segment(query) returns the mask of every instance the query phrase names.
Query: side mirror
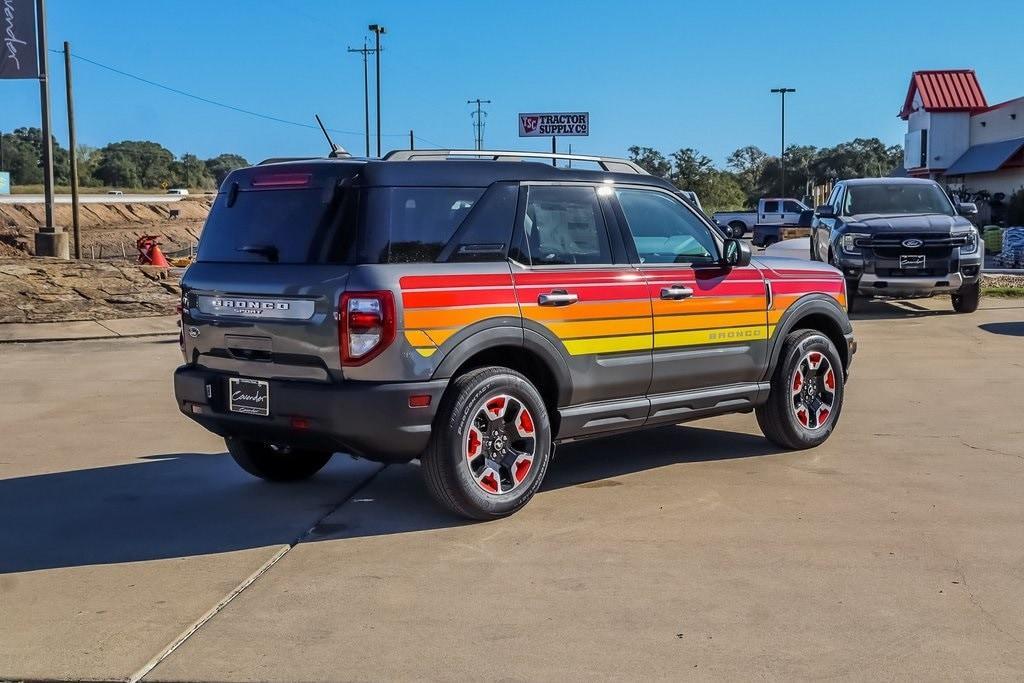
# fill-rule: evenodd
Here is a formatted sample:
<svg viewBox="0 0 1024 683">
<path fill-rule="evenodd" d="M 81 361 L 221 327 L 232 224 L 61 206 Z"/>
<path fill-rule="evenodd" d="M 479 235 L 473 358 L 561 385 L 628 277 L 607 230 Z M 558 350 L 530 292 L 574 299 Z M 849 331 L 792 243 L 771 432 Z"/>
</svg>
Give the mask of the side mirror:
<svg viewBox="0 0 1024 683">
<path fill-rule="evenodd" d="M 751 253 L 750 246 L 744 241 L 736 239 L 727 239 L 724 244 L 722 264 L 728 267 L 742 267 L 750 264 L 751 258 Z"/>
<path fill-rule="evenodd" d="M 962 203 L 958 204 L 958 211 L 961 215 L 968 216 L 972 216 L 977 215 L 978 211 L 977 205 L 972 202 L 967 203 Z"/>
<path fill-rule="evenodd" d="M 833 205 L 820 205 L 815 211 L 815 212 L 819 218 L 835 218 L 835 211 Z"/>
<path fill-rule="evenodd" d="M 810 228 L 815 214 L 814 210 L 807 209 L 802 211 L 801 211 L 798 223 L 798 227 Z"/>
</svg>

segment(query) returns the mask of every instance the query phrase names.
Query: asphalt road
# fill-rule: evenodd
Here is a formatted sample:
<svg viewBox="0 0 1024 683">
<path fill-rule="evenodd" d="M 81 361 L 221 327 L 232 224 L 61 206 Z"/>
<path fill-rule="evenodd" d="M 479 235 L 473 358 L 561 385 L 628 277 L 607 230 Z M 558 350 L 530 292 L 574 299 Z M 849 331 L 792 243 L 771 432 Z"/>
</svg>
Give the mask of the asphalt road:
<svg viewBox="0 0 1024 683">
<path fill-rule="evenodd" d="M 426 497 L 415 465 L 384 467 L 337 456 L 320 478 L 299 485 L 273 486 L 246 477 L 224 453 L 222 443 L 176 414 L 168 378 L 179 357 L 175 343 L 148 338 L 0 346 L 0 679 L 125 679 L 146 673 L 145 680 L 678 680 L 682 678 L 1016 679 L 1024 678 L 1024 428 L 1020 420 L 1024 302 L 992 301 L 976 314 L 958 317 L 940 300 L 902 305 L 874 304 L 854 322 L 861 343 L 839 428 L 828 444 L 809 452 L 780 452 L 760 436 L 752 415 L 739 415 L 562 448 L 536 500 L 511 520 L 465 525 L 438 511 Z"/>
<path fill-rule="evenodd" d="M 83 194 L 78 195 L 80 203 L 96 203 L 100 204 L 123 203 L 162 203 L 177 202 L 184 198 L 180 195 L 154 194 L 127 194 L 120 195 L 94 194 Z M 0 195 L 0 204 L 43 204 L 45 195 L 40 194 L 13 194 L 11 195 Z M 55 202 L 59 204 L 71 204 L 71 195 L 60 194 L 55 196 Z"/>
</svg>

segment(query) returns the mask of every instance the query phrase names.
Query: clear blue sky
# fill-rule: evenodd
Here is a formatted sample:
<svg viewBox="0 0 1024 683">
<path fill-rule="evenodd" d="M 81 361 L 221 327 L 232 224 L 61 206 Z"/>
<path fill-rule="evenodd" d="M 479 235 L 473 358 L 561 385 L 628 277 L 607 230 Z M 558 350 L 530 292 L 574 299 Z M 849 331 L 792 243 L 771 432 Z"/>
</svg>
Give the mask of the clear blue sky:
<svg viewBox="0 0 1024 683">
<path fill-rule="evenodd" d="M 913 69 L 974 67 L 990 103 L 1024 95 L 1024 22 L 1019 3 L 994 0 L 975 6 L 943 0 L 926 3 L 878 2 L 608 2 L 494 2 L 311 0 L 178 0 L 171 2 L 48 0 L 51 49 L 68 39 L 81 56 L 199 95 L 290 120 L 309 122 L 318 111 L 332 128 L 357 132 L 336 139 L 356 154 L 363 149 L 362 63 L 344 48 L 361 45 L 368 22 L 384 23 L 383 147 L 405 147 L 407 131 L 441 146 L 470 147 L 473 141 L 468 98 L 492 99 L 484 142 L 491 148 L 544 149 L 548 143 L 517 138 L 517 111 L 590 110 L 592 137 L 571 139 L 575 151 L 621 155 L 633 143 L 665 151 L 694 146 L 721 164 L 733 149 L 750 143 L 778 153 L 779 101 L 768 89 L 782 85 L 799 89 L 787 99 L 787 142 L 825 146 L 862 135 L 901 144 L 905 125 L 896 116 Z M 191 151 L 205 158 L 223 152 L 239 152 L 251 160 L 280 155 L 322 154 L 326 149 L 318 131 L 267 121 L 192 101 L 78 61 L 74 69 L 79 142 L 96 146 L 123 139 L 152 139 L 179 154 Z M 33 81 L 0 81 L 0 130 L 38 123 L 38 85 Z M 65 145 L 67 136 L 61 56 L 51 55 L 54 132 Z"/>
</svg>

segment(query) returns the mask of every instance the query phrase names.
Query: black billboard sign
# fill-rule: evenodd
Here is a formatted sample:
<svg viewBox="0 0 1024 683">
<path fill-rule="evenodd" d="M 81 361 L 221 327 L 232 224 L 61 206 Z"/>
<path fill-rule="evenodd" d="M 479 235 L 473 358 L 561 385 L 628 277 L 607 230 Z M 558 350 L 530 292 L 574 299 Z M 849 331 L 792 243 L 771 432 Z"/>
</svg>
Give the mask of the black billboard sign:
<svg viewBox="0 0 1024 683">
<path fill-rule="evenodd" d="M 39 79 L 37 32 L 36 27 L 35 4 L 34 0 L 0 0 L 0 79 Z"/>
</svg>

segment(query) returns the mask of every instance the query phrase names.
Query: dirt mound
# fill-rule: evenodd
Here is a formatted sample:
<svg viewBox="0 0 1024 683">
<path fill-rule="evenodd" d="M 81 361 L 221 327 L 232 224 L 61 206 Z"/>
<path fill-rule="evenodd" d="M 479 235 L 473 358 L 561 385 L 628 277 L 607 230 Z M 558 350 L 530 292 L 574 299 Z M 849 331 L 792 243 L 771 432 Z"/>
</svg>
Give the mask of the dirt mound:
<svg viewBox="0 0 1024 683">
<path fill-rule="evenodd" d="M 0 258 L 0 323 L 96 320 L 173 314 L 180 297 L 176 271 L 139 266 L 124 262 L 79 261 L 44 258 Z"/>
<path fill-rule="evenodd" d="M 135 241 L 142 235 L 159 235 L 163 250 L 169 254 L 185 254 L 198 240 L 204 222 L 212 203 L 212 197 L 198 197 L 176 202 L 147 204 L 133 203 L 82 203 L 79 208 L 83 256 L 91 258 L 135 259 Z M 45 220 L 45 209 L 43 204 L 0 204 L 0 256 L 26 256 L 34 253 L 34 232 Z M 70 204 L 57 204 L 55 208 L 55 222 L 70 233 L 72 224 Z"/>
</svg>

